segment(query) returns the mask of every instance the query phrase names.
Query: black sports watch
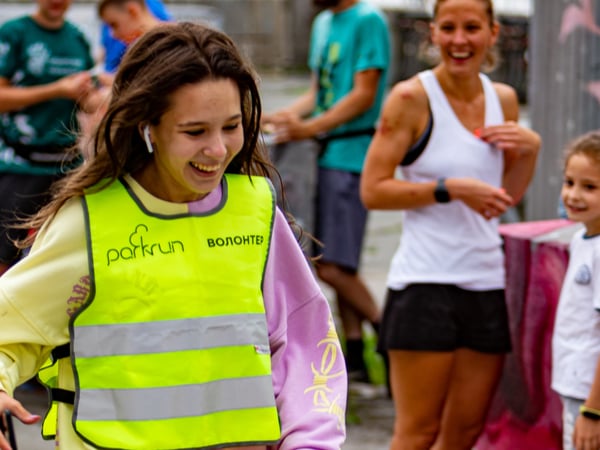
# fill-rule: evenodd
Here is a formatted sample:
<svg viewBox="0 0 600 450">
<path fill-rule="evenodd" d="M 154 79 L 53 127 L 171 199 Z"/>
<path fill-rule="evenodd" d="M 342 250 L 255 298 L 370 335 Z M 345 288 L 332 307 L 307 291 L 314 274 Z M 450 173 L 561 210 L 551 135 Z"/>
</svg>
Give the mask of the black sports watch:
<svg viewBox="0 0 600 450">
<path fill-rule="evenodd" d="M 437 184 L 434 191 L 434 197 L 437 203 L 447 203 L 451 201 L 450 196 L 445 184 L 446 178 L 442 177 L 437 180 Z"/>
<path fill-rule="evenodd" d="M 579 410 L 581 415 L 585 417 L 594 421 L 600 421 L 600 411 L 595 409 L 586 407 L 585 405 L 581 405 Z"/>
</svg>

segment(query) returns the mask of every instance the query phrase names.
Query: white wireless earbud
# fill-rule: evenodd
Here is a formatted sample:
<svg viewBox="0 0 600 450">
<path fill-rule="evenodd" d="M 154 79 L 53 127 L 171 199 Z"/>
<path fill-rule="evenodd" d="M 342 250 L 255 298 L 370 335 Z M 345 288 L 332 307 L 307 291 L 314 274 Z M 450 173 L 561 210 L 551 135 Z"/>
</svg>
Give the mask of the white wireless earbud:
<svg viewBox="0 0 600 450">
<path fill-rule="evenodd" d="M 149 154 L 153 153 L 154 149 L 150 138 L 150 132 L 149 125 L 146 125 L 143 129 L 143 135 Z"/>
</svg>

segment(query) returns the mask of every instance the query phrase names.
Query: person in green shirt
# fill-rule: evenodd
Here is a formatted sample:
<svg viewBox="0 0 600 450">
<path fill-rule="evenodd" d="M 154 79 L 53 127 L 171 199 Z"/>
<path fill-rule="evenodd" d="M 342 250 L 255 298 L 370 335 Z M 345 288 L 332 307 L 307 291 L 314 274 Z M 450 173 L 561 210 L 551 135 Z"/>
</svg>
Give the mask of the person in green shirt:
<svg viewBox="0 0 600 450">
<path fill-rule="evenodd" d="M 69 152 L 77 143 L 79 126 L 76 113 L 81 109 L 92 111 L 100 100 L 90 70 L 94 65 L 89 44 L 81 31 L 64 18 L 72 0 L 37 0 L 37 8 L 32 14 L 7 21 L 0 28 L 0 190 L 3 194 L 0 198 L 0 276 L 22 255 L 12 242 L 16 239 L 21 239 L 28 230 L 8 230 L 18 217 L 33 213 L 45 203 L 51 185 L 81 158 L 76 152 Z"/>
<path fill-rule="evenodd" d="M 389 28 L 384 13 L 369 2 L 358 0 L 313 0 L 313 5 L 322 9 L 312 22 L 308 62 L 311 72 L 311 83 L 309 88 L 288 106 L 263 116 L 263 124 L 270 127 L 277 143 L 297 142 L 308 139 L 318 139 L 323 146 L 318 161 L 314 236 L 324 245 L 315 249 L 316 269 L 319 278 L 334 290 L 346 345 L 345 354 L 351 387 L 371 382 L 364 358 L 363 322 L 367 321 L 378 331 L 381 312 L 373 296 L 359 273 L 361 256 L 368 215 L 360 200 L 359 185 L 364 159 L 372 137 L 384 96 L 391 53 Z"/>
</svg>

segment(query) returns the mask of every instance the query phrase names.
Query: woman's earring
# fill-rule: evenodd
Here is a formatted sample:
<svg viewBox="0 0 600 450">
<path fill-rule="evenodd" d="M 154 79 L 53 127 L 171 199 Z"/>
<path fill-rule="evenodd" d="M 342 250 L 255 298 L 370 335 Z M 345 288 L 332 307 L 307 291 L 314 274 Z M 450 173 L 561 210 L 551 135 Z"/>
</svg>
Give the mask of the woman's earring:
<svg viewBox="0 0 600 450">
<path fill-rule="evenodd" d="M 143 130 L 143 136 L 149 153 L 152 154 L 154 150 L 150 137 L 150 132 L 149 125 L 146 125 Z"/>
</svg>

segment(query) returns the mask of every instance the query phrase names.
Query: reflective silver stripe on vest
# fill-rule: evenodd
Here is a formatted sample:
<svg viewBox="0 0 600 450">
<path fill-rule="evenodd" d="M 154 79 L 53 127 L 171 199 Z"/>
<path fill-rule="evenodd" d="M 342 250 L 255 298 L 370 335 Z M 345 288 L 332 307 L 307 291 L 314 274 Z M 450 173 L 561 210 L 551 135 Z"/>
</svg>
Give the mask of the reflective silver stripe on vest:
<svg viewBox="0 0 600 450">
<path fill-rule="evenodd" d="M 140 323 L 87 326 L 77 326 L 74 344 L 75 357 L 89 357 L 146 354 L 242 345 L 268 344 L 266 320 L 264 314 L 240 314 L 234 315 Z M 98 346 L 97 342 L 102 342 L 102 346 Z"/>
<path fill-rule="evenodd" d="M 253 408 L 271 407 L 275 404 L 271 375 L 266 376 L 221 380 L 199 385 L 190 385 L 160 388 L 138 389 L 119 389 L 81 390 L 79 405 L 91 405 L 91 411 L 79 407 L 76 420 L 92 421 L 101 420 L 135 421 L 167 419 L 175 417 L 188 417 L 199 416 L 222 411 Z"/>
</svg>

